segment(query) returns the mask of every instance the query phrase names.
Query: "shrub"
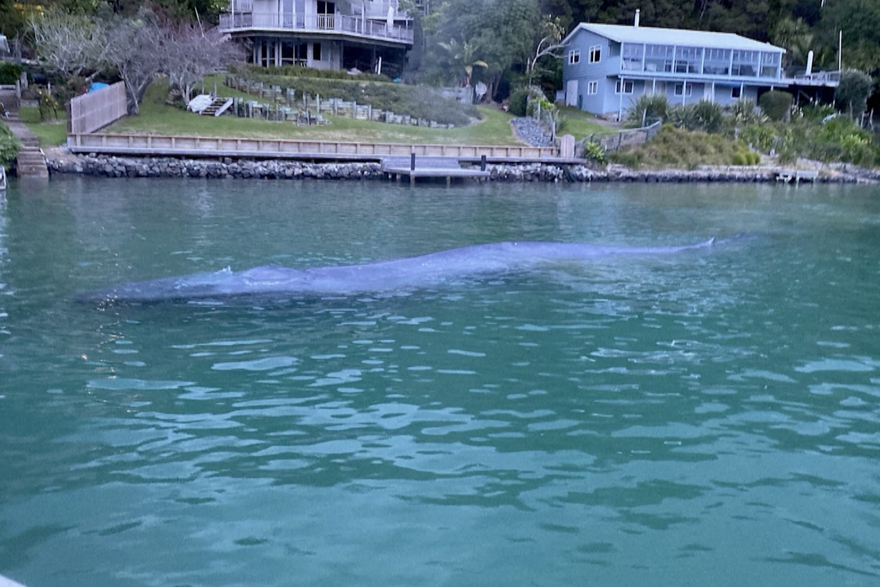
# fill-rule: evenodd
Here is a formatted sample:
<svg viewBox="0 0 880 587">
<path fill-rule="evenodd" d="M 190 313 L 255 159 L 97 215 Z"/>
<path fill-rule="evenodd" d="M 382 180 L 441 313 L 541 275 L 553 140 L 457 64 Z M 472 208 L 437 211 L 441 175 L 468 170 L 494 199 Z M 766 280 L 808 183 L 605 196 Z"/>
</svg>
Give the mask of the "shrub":
<svg viewBox="0 0 880 587">
<path fill-rule="evenodd" d="M 345 101 L 351 101 L 400 114 L 436 121 L 442 124 L 467 125 L 472 118 L 480 118 L 476 106 L 460 103 L 452 99 L 444 98 L 437 90 L 424 86 L 415 86 L 395 83 L 361 80 L 359 76 L 347 79 L 328 79 L 297 76 L 287 77 L 262 73 L 247 73 L 248 79 L 268 85 L 295 89 L 298 97 L 305 93 L 313 96 L 318 95 L 324 98 L 338 98 Z"/>
<path fill-rule="evenodd" d="M 695 120 L 695 129 L 702 130 L 708 133 L 717 133 L 721 131 L 724 119 L 723 109 L 719 104 L 706 100 L 700 100 L 694 107 L 693 112 Z"/>
<path fill-rule="evenodd" d="M 679 129 L 692 130 L 696 128 L 697 122 L 694 105 L 677 105 L 668 108 L 666 121 L 674 127 Z"/>
<path fill-rule="evenodd" d="M 659 167 L 686 168 L 692 169 L 700 165 L 728 165 L 734 159 L 734 153 L 741 149 L 735 142 L 724 139 L 721 135 L 676 128 L 668 124 L 661 127 L 655 137 L 645 144 L 624 154 L 612 154 L 612 159 L 623 164 L 635 164 Z"/>
<path fill-rule="evenodd" d="M 789 114 L 793 99 L 792 95 L 786 92 L 775 90 L 771 90 L 762 95 L 759 100 L 759 105 L 766 116 L 775 121 L 783 121 Z"/>
<path fill-rule="evenodd" d="M 644 94 L 632 103 L 627 115 L 627 122 L 629 126 L 640 127 L 651 122 L 656 119 L 665 120 L 669 106 L 666 96 L 662 95 L 656 95 Z"/>
<path fill-rule="evenodd" d="M 835 89 L 834 100 L 842 110 L 848 112 L 850 116 L 859 116 L 864 112 L 867 106 L 867 99 L 871 93 L 873 82 L 870 76 L 862 72 L 854 70 L 847 70 L 841 73 L 838 87 Z"/>
<path fill-rule="evenodd" d="M 14 85 L 20 78 L 22 71 L 21 67 L 12 63 L 0 62 L 0 84 L 7 85 Z"/>
<path fill-rule="evenodd" d="M 20 141 L 9 129 L 5 123 L 0 122 L 0 164 L 8 169 L 11 162 L 15 160 L 22 145 Z"/>
<path fill-rule="evenodd" d="M 761 113 L 756 107 L 754 102 L 748 98 L 741 98 L 729 106 L 728 114 L 734 125 L 742 125 L 760 123 L 765 121 Z"/>
<path fill-rule="evenodd" d="M 509 99 L 509 112 L 514 115 L 519 117 L 523 117 L 527 115 L 527 108 L 529 93 L 528 88 L 522 87 L 512 92 Z"/>
<path fill-rule="evenodd" d="M 603 165 L 607 162 L 607 157 L 605 148 L 601 144 L 597 143 L 587 142 L 584 146 L 584 157 L 587 159 Z"/>
</svg>

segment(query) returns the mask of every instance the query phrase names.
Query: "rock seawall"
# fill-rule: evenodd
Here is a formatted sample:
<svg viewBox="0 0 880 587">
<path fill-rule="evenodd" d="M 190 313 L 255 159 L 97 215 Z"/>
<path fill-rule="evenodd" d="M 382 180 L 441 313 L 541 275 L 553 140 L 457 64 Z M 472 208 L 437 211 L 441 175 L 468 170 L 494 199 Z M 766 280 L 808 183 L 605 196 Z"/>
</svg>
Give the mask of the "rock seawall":
<svg viewBox="0 0 880 587">
<path fill-rule="evenodd" d="M 131 158 L 100 155 L 77 155 L 48 153 L 47 163 L 50 173 L 111 177 L 223 178 L 374 180 L 387 178 L 378 163 L 364 162 L 308 163 L 299 161 L 277 160 L 254 161 L 225 159 Z M 773 171 L 731 168 L 707 170 L 632 170 L 616 165 L 599 171 L 583 165 L 561 165 L 541 163 L 521 164 L 489 165 L 489 181 L 508 182 L 623 182 L 668 183 L 707 182 L 751 183 L 776 182 Z M 816 181 L 820 183 L 851 183 L 880 181 L 880 171 L 843 169 L 819 176 Z"/>
</svg>

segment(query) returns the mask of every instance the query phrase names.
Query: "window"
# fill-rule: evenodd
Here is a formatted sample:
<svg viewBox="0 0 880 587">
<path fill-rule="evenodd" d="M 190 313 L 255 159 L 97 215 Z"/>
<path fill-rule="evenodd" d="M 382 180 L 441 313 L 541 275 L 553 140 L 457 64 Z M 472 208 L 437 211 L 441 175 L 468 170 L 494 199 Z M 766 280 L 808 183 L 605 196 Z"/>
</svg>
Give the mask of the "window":
<svg viewBox="0 0 880 587">
<path fill-rule="evenodd" d="M 314 43 L 313 46 L 313 60 L 316 61 L 321 61 L 322 59 L 321 44 L 319 43 Z"/>
<path fill-rule="evenodd" d="M 674 96 L 681 96 L 685 93 L 687 97 L 692 96 L 693 84 L 675 84 L 674 89 Z"/>
<path fill-rule="evenodd" d="M 580 59 L 580 50 L 573 50 L 568 53 L 568 64 L 573 65 L 579 63 Z"/>
<path fill-rule="evenodd" d="M 615 94 L 621 94 L 621 86 L 623 90 L 623 94 L 633 94 L 634 88 L 634 81 L 626 81 L 618 80 L 615 85 Z"/>
<path fill-rule="evenodd" d="M 594 95 L 598 94 L 598 81 L 589 81 L 587 84 L 587 92 L 586 90 L 587 95 Z"/>
<path fill-rule="evenodd" d="M 731 88 L 731 98 L 733 99 L 737 99 L 741 98 L 742 94 L 741 87 L 737 86 Z"/>
<path fill-rule="evenodd" d="M 601 46 L 592 46 L 589 50 L 589 63 L 598 63 L 601 58 Z"/>
</svg>

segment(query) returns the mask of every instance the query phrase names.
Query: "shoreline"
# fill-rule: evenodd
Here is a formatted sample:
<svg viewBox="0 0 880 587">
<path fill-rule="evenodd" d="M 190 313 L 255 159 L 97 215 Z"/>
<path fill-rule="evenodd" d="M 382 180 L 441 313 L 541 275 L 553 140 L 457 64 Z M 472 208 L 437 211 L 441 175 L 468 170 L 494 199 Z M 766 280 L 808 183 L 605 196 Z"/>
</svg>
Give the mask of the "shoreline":
<svg viewBox="0 0 880 587">
<path fill-rule="evenodd" d="M 165 157 L 144 158 L 103 155 L 74 155 L 62 148 L 47 150 L 46 161 L 50 174 L 71 174 L 102 177 L 180 178 L 185 177 L 217 179 L 281 179 L 384 180 L 388 181 L 388 174 L 382 171 L 379 163 L 343 162 L 331 163 L 312 163 L 284 160 L 267 160 L 197 159 Z M 666 169 L 658 170 L 633 170 L 612 164 L 604 169 L 594 169 L 588 166 L 541 163 L 523 164 L 487 164 L 490 177 L 477 181 L 508 182 L 590 183 L 595 182 L 672 183 L 777 183 L 777 173 L 781 168 L 726 167 L 691 170 Z M 880 170 L 868 170 L 842 166 L 838 169 L 827 168 L 815 179 L 815 183 L 851 184 L 880 182 Z"/>
</svg>

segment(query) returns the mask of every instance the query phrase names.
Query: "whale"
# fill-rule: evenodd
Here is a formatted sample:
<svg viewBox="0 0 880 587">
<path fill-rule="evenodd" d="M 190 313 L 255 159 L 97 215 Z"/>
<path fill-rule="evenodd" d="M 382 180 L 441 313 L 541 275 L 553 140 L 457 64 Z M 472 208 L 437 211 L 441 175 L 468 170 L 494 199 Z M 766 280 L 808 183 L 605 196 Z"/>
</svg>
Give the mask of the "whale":
<svg viewBox="0 0 880 587">
<path fill-rule="evenodd" d="M 125 283 L 80 294 L 77 300 L 87 302 L 138 303 L 265 295 L 340 296 L 412 290 L 440 285 L 464 278 L 529 270 L 541 265 L 569 261 L 584 261 L 611 257 L 668 255 L 712 247 L 717 240 L 712 238 L 698 243 L 678 246 L 636 247 L 576 243 L 511 241 L 472 245 L 415 256 L 358 264 L 297 269 L 273 265 L 260 266 L 241 271 L 233 271 L 228 267 L 219 271 Z"/>
</svg>

